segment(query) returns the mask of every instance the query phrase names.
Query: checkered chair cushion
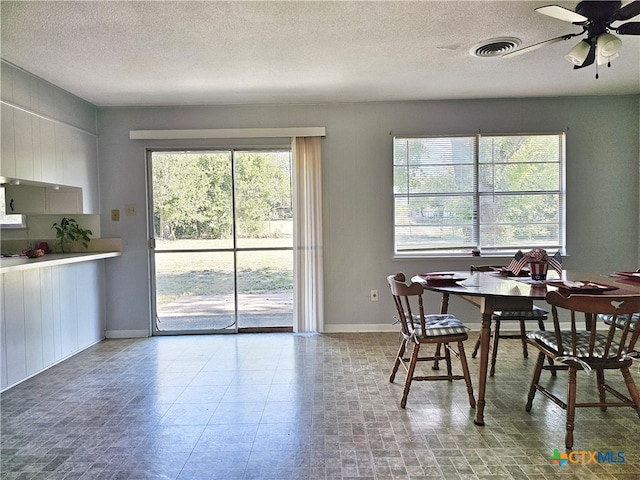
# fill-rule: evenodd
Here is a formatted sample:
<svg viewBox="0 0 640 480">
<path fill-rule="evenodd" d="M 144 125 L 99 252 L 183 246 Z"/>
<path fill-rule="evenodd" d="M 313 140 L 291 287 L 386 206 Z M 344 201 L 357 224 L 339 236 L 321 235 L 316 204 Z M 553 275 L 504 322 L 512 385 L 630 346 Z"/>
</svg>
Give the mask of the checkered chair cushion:
<svg viewBox="0 0 640 480">
<path fill-rule="evenodd" d="M 555 332 L 551 331 L 533 331 L 528 334 L 529 339 L 540 342 L 549 348 L 557 352 L 562 356 L 573 356 L 571 331 L 561 331 L 561 337 L 564 350 L 561 354 L 556 339 Z M 596 333 L 593 355 L 589 353 L 590 332 L 586 331 L 580 331 L 576 333 L 576 349 L 577 357 L 582 358 L 590 357 L 603 358 L 604 354 L 604 347 L 608 338 L 604 334 Z M 616 342 L 612 342 L 609 352 L 608 358 L 614 358 L 617 354 L 619 346 Z"/>
<path fill-rule="evenodd" d="M 545 320 L 548 316 L 548 312 L 540 307 L 534 306 L 533 310 L 515 311 L 498 311 L 494 312 L 493 317 L 502 320 Z"/>
<path fill-rule="evenodd" d="M 449 314 L 429 314 L 425 316 L 425 330 L 423 333 L 420 324 L 416 325 L 416 333 L 418 336 L 433 337 L 449 335 L 466 334 L 469 330 L 456 316 Z"/>
<path fill-rule="evenodd" d="M 636 313 L 632 315 L 630 324 L 631 330 L 635 330 L 637 326 L 640 319 L 640 313 Z M 619 315 L 616 321 L 616 326 L 623 329 L 627 320 L 627 315 Z M 605 321 L 603 322 L 610 326 L 613 320 L 613 315 L 600 314 L 598 317 L 599 319 Z"/>
</svg>

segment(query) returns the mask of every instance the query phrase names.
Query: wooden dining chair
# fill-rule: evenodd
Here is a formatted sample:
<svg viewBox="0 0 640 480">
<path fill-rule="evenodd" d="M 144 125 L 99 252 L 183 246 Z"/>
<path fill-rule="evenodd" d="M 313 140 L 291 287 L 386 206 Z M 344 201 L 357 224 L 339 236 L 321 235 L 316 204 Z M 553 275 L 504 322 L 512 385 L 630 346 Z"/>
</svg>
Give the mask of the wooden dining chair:
<svg viewBox="0 0 640 480">
<path fill-rule="evenodd" d="M 632 315 L 630 324 L 632 329 L 636 329 L 640 320 L 640 313 L 635 313 L 637 314 Z M 599 318 L 604 321 L 605 324 L 610 325 L 614 322 L 614 315 L 606 315 L 600 314 Z M 626 316 L 620 316 L 615 319 L 615 323 L 618 328 L 622 328 L 626 321 Z M 634 273 L 640 273 L 640 269 L 636 269 Z"/>
<path fill-rule="evenodd" d="M 465 380 L 470 407 L 475 408 L 476 404 L 463 343 L 468 338 L 467 329 L 461 321 L 452 314 L 425 314 L 423 299 L 423 286 L 418 283 L 407 284 L 405 275 L 400 273 L 386 277 L 393 297 L 397 312 L 397 319 L 400 325 L 402 339 L 389 380 L 393 383 L 400 364 L 406 369 L 405 383 L 400 405 L 405 408 L 412 381 Z M 446 375 L 431 374 L 427 375 L 417 375 L 415 371 L 417 362 L 445 360 L 447 371 Z M 436 347 L 441 346 L 444 354 L 439 353 L 440 349 L 432 355 L 420 356 L 420 349 L 423 344 L 432 344 Z M 451 360 L 452 353 L 460 361 L 462 369 L 462 375 L 453 374 Z M 409 357 L 404 357 L 408 350 L 412 350 Z M 452 345 L 457 345 L 457 349 Z"/>
<path fill-rule="evenodd" d="M 599 407 L 603 412 L 609 407 L 632 407 L 640 417 L 640 395 L 629 370 L 633 361 L 633 357 L 638 357 L 637 342 L 640 335 L 640 329 L 633 328 L 632 323 L 640 311 L 640 295 L 573 295 L 566 297 L 557 291 L 552 291 L 546 294 L 546 300 L 552 307 L 554 331 L 536 331 L 528 333 L 528 343 L 538 349 L 539 353 L 526 403 L 526 411 L 530 412 L 535 394 L 538 390 L 566 411 L 566 428 L 565 445 L 567 449 L 572 449 L 574 442 L 573 435 L 575 424 L 575 409 L 581 407 Z M 577 370 L 585 370 L 589 373 L 595 372 L 599 402 L 576 403 Z M 568 388 L 566 402 L 561 399 L 540 383 L 541 371 L 551 369 L 568 371 Z M 605 370 L 620 370 L 627 388 L 630 398 L 615 389 L 605 382 Z M 569 330 L 560 330 L 559 313 L 562 309 L 569 312 L 571 326 Z M 556 360 L 554 367 L 544 366 L 545 357 Z M 611 315 L 611 321 L 608 325 L 603 322 L 601 315 Z M 584 314 L 585 327 L 578 323 Z M 607 399 L 607 393 L 616 398 Z M 592 326 L 587 330 L 586 325 Z"/>
<path fill-rule="evenodd" d="M 599 317 L 605 324 L 610 325 L 615 322 L 615 325 L 619 328 L 624 328 L 624 325 L 626 325 L 626 317 L 622 315 L 616 318 L 612 315 L 604 315 L 600 314 Z M 630 325 L 632 330 L 636 329 L 640 320 L 640 314 L 636 313 L 636 314 L 632 315 Z"/>
<path fill-rule="evenodd" d="M 528 358 L 526 321 L 530 321 L 537 320 L 539 330 L 545 330 L 544 321 L 548 319 L 548 311 L 534 305 L 533 310 L 511 311 L 497 311 L 493 313 L 492 320 L 493 328 L 491 334 L 492 342 L 491 359 L 489 375 L 494 377 L 499 341 L 501 339 L 518 339 L 521 341 L 524 358 Z M 519 333 L 504 333 L 500 331 L 502 321 L 515 321 L 519 322 Z M 480 266 L 470 265 L 470 273 L 479 272 L 485 272 L 493 270 L 491 266 Z M 479 334 L 472 353 L 472 358 L 475 358 L 479 349 L 481 339 Z"/>
</svg>

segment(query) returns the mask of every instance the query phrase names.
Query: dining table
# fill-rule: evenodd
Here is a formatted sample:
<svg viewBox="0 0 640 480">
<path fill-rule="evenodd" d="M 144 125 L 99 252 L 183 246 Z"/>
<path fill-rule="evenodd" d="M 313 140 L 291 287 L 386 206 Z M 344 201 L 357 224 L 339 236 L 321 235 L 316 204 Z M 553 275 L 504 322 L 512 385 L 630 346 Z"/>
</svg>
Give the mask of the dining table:
<svg viewBox="0 0 640 480">
<path fill-rule="evenodd" d="M 495 271 L 459 271 L 435 272 L 413 276 L 412 281 L 423 285 L 425 289 L 442 294 L 440 312 L 448 313 L 450 295 L 457 296 L 477 306 L 481 312 L 480 358 L 475 425 L 485 426 L 484 415 L 485 399 L 490 343 L 492 315 L 496 311 L 511 311 L 532 310 L 534 301 L 544 301 L 548 291 L 560 289 L 568 294 L 575 293 L 596 293 L 604 295 L 640 295 L 640 276 L 635 272 L 610 272 L 605 274 L 570 270 L 564 270 L 560 273 L 554 270 L 549 270 L 546 281 L 534 281 L 528 276 L 517 277 L 511 276 L 501 268 L 496 267 Z M 587 289 L 587 285 L 592 285 L 592 290 Z"/>
</svg>

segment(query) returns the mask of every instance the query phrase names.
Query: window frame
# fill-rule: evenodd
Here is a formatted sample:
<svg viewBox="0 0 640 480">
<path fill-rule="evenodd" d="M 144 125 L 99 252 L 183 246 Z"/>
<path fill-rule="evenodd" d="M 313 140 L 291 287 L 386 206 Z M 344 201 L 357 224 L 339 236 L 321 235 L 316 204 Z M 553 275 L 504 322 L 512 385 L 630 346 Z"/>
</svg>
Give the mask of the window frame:
<svg viewBox="0 0 640 480">
<path fill-rule="evenodd" d="M 484 256 L 497 257 L 512 256 L 517 249 L 544 248 L 551 252 L 560 251 L 564 256 L 566 252 L 566 132 L 537 132 L 535 133 L 480 133 L 474 134 L 394 136 L 392 149 L 393 215 L 393 258 L 401 259 L 414 258 L 426 258 L 467 257 L 471 255 L 472 250 L 480 250 Z M 480 147 L 481 139 L 489 137 L 545 137 L 554 136 L 558 138 L 558 188 L 538 190 L 510 190 L 506 192 L 488 192 L 481 189 L 479 178 L 479 171 L 482 164 Z M 473 167 L 472 191 L 450 192 L 439 192 L 435 191 L 413 194 L 409 191 L 398 191 L 396 181 L 396 168 L 405 166 L 408 170 L 410 166 L 409 161 L 397 162 L 396 145 L 398 141 L 416 140 L 417 139 L 470 139 L 472 143 L 472 162 L 466 164 Z M 538 243 L 511 245 L 495 245 L 491 248 L 483 247 L 480 226 L 485 225 L 498 225 L 490 222 L 483 223 L 481 219 L 481 198 L 488 196 L 512 196 L 519 195 L 557 195 L 557 216 L 558 242 L 543 244 Z M 403 248 L 399 241 L 399 229 L 408 226 L 398 221 L 398 198 L 414 199 L 421 197 L 433 196 L 445 198 L 454 196 L 459 198 L 471 196 L 471 209 L 468 227 L 472 228 L 471 244 L 452 247 L 422 247 L 413 249 Z M 500 162 L 488 162 L 495 166 Z"/>
</svg>

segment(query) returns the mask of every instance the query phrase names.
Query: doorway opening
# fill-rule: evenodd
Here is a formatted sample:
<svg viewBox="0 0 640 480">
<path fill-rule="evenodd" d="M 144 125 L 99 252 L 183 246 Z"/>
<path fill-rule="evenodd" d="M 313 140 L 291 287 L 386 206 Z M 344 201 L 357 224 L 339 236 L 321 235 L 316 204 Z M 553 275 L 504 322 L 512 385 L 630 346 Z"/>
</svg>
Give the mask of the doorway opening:
<svg viewBox="0 0 640 480">
<path fill-rule="evenodd" d="M 153 290 L 154 334 L 219 333 L 293 331 L 293 263 L 292 160 L 290 150 L 231 150 L 148 151 L 150 179 L 150 227 L 153 233 L 149 248 Z"/>
</svg>

